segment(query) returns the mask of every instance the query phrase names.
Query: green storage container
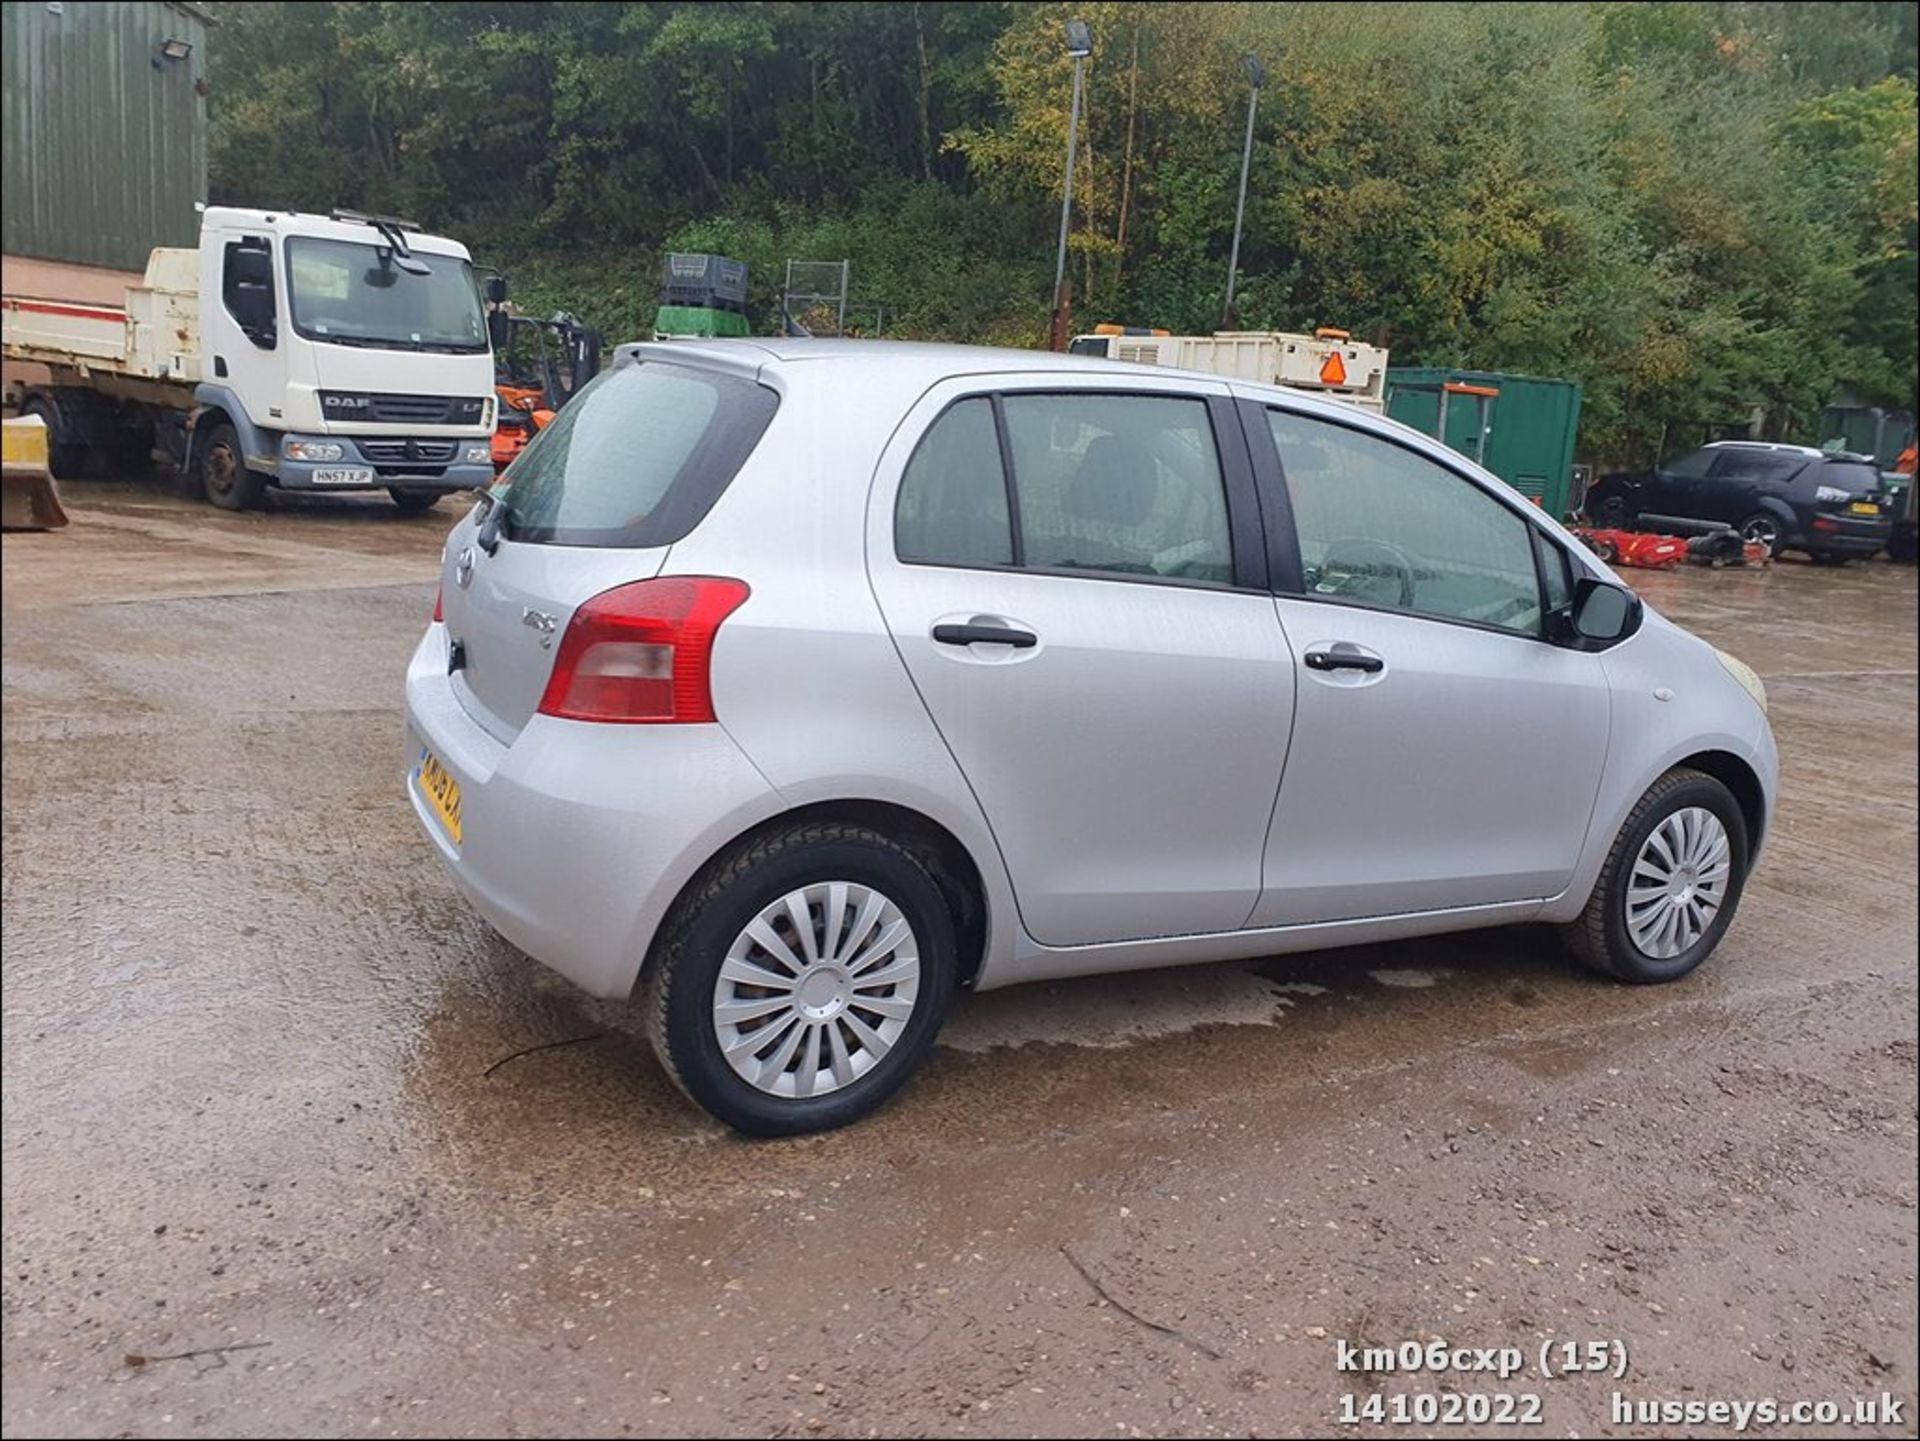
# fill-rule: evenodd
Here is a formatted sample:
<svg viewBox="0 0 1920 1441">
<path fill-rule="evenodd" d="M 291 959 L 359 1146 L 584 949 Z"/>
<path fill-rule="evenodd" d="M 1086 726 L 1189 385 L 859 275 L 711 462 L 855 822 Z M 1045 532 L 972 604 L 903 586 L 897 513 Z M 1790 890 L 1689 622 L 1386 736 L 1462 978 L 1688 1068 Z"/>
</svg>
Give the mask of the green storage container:
<svg viewBox="0 0 1920 1441">
<path fill-rule="evenodd" d="M 654 329 L 657 336 L 712 338 L 730 338 L 745 337 L 750 333 L 746 317 L 736 312 L 705 307 L 663 305 L 657 310 Z"/>
<path fill-rule="evenodd" d="M 1578 383 L 1493 372 L 1432 367 L 1389 367 L 1386 386 L 1386 413 L 1477 461 L 1560 520 L 1574 511 L 1583 498 L 1575 493 L 1574 456 L 1581 393 Z M 1445 435 L 1439 434 L 1444 407 Z M 1471 393 L 1490 390 L 1498 393 L 1490 396 Z"/>
</svg>

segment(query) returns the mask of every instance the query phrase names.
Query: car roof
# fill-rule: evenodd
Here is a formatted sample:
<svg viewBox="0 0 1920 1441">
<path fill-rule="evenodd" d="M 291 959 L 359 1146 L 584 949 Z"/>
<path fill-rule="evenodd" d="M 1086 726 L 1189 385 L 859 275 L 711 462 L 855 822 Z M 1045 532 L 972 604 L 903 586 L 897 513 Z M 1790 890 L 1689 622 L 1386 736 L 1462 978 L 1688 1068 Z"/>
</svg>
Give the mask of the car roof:
<svg viewBox="0 0 1920 1441">
<path fill-rule="evenodd" d="M 929 383 L 945 377 L 995 371 L 1059 371 L 1063 373 L 1110 373 L 1118 362 L 1098 357 L 1002 347 L 870 339 L 783 337 L 754 337 L 733 339 L 681 339 L 619 347 L 622 351 L 639 348 L 670 347 L 673 353 L 722 364 L 788 365 L 803 362 L 827 362 L 884 367 L 891 376 L 917 370 Z M 1133 366 L 1129 368 L 1217 380 L 1222 377 L 1164 367 Z"/>
<path fill-rule="evenodd" d="M 1764 452 L 1778 452 L 1798 455 L 1808 458 L 1822 458 L 1828 454 L 1817 448 L 1794 444 L 1741 440 L 1721 440 L 1708 443 L 1707 449 L 1746 449 Z"/>
<path fill-rule="evenodd" d="M 1306 412 L 1362 424 L 1392 434 L 1422 434 L 1378 413 L 1366 411 L 1342 395 L 1276 385 L 1207 371 L 1110 359 L 1103 356 L 948 343 L 832 338 L 755 337 L 723 339 L 685 339 L 625 343 L 615 348 L 614 357 L 661 359 L 678 356 L 691 363 L 744 373 L 808 363 L 830 362 L 882 371 L 889 381 L 928 387 L 948 379 L 1036 372 L 1098 378 L 1118 374 L 1207 383 L 1211 387 L 1233 386 Z"/>
</svg>

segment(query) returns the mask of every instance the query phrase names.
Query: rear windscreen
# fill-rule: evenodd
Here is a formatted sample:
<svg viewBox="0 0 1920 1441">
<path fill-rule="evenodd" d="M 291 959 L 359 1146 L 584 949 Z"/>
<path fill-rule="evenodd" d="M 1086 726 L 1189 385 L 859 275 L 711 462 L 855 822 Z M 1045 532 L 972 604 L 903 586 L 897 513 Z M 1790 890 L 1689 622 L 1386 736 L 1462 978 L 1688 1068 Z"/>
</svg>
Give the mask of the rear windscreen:
<svg viewBox="0 0 1920 1441">
<path fill-rule="evenodd" d="M 1822 483 L 1858 494 L 1872 493 L 1883 488 L 1879 473 L 1867 464 L 1855 462 L 1828 462 L 1823 468 L 1821 479 Z"/>
<path fill-rule="evenodd" d="M 757 444 L 778 406 L 775 393 L 749 380 L 671 363 L 648 361 L 607 370 L 584 387 L 531 442 L 488 494 L 506 509 L 502 534 L 518 542 L 611 547 L 667 546 L 684 537 L 707 512 Z"/>
</svg>

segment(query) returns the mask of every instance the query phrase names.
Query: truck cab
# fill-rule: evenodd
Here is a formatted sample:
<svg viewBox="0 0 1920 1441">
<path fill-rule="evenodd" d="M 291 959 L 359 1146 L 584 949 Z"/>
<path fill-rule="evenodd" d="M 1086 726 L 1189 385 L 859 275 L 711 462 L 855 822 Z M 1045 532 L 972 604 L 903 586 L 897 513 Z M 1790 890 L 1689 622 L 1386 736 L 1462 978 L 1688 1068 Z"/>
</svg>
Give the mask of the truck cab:
<svg viewBox="0 0 1920 1441">
<path fill-rule="evenodd" d="M 402 221 L 338 210 L 329 216 L 216 207 L 205 210 L 198 253 L 201 360 L 189 456 L 216 503 L 247 502 L 266 483 L 289 489 L 389 489 L 402 505 L 427 503 L 445 491 L 486 486 L 492 479 L 493 365 L 486 326 L 468 252 L 456 241 L 420 233 Z"/>
</svg>

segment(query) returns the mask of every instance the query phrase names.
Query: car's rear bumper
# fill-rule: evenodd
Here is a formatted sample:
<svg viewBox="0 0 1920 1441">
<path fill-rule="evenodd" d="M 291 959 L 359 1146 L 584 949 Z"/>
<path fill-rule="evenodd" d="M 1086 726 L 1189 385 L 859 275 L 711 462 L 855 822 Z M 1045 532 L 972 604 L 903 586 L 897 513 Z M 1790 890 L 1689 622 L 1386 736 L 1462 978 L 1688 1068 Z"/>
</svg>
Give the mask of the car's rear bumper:
<svg viewBox="0 0 1920 1441">
<path fill-rule="evenodd" d="M 1870 556 L 1886 546 L 1894 526 L 1891 518 L 1885 515 L 1876 518 L 1825 514 L 1816 514 L 1802 531 L 1801 540 L 1807 550 L 1818 553 Z"/>
<path fill-rule="evenodd" d="M 623 996 L 631 990 L 655 930 L 678 891 L 707 858 L 756 819 L 779 810 L 778 796 L 720 725 L 648 726 L 602 725 L 535 716 L 507 746 L 469 718 L 448 681 L 446 628 L 433 624 L 416 650 L 407 675 L 407 791 L 417 816 L 457 885 L 486 920 L 513 944 L 595 996 Z M 455 842 L 420 788 L 417 773 L 422 750 L 427 748 L 460 786 L 460 840 Z"/>
</svg>

